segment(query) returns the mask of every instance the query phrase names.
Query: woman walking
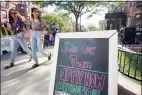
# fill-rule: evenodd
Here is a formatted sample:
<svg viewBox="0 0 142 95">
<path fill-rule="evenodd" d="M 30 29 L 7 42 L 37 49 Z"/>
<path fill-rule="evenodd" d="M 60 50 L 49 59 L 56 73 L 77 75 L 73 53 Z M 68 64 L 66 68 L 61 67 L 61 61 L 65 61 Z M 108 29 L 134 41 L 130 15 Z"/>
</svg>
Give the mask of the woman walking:
<svg viewBox="0 0 142 95">
<path fill-rule="evenodd" d="M 32 8 L 32 15 L 31 13 L 32 20 L 29 22 L 31 22 L 30 25 L 32 31 L 31 34 L 31 43 L 32 55 L 33 59 L 35 62 L 35 64 L 31 67 L 34 68 L 39 66 L 39 65 L 36 52 L 38 47 L 38 51 L 44 55 L 44 56 L 48 56 L 48 60 L 51 60 L 51 54 L 48 53 L 48 54 L 43 51 L 44 36 L 47 26 L 45 22 L 40 18 L 40 13 L 38 9 L 36 8 Z"/>
<path fill-rule="evenodd" d="M 31 58 L 30 57 L 30 61 L 32 57 L 32 54 L 28 47 L 27 48 L 25 37 L 24 39 L 23 30 L 23 26 L 24 28 L 23 23 L 22 18 L 21 18 L 19 13 L 15 10 L 14 9 L 10 9 L 9 14 L 9 24 L 7 24 L 7 28 L 12 32 L 13 32 L 13 35 L 11 37 L 11 58 L 10 56 L 11 61 L 9 65 L 5 66 L 5 69 L 9 68 L 15 65 L 14 64 L 14 63 L 16 55 L 17 49 L 17 44 L 20 44 L 24 51 L 25 50 Z"/>
</svg>

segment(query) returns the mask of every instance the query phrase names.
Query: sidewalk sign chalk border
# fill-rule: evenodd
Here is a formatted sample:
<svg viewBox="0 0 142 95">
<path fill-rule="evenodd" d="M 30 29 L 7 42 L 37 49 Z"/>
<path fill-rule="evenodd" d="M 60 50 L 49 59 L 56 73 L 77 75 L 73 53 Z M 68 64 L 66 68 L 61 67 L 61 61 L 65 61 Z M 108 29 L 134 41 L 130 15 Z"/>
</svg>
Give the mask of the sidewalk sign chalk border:
<svg viewBox="0 0 142 95">
<path fill-rule="evenodd" d="M 49 91 L 48 95 L 53 95 L 55 81 L 56 69 L 57 64 L 58 56 L 59 47 L 60 39 L 67 38 L 108 38 L 109 40 L 109 62 L 108 79 L 108 95 L 117 95 L 118 93 L 118 82 L 117 65 L 117 52 L 118 54 L 117 50 L 118 42 L 118 37 L 117 39 L 118 34 L 116 30 L 108 30 L 106 31 L 97 31 L 93 32 L 95 31 L 87 32 L 80 32 L 64 33 L 57 33 L 55 43 L 54 52 L 53 65 L 52 63 L 53 67 L 51 74 L 49 87 Z"/>
</svg>

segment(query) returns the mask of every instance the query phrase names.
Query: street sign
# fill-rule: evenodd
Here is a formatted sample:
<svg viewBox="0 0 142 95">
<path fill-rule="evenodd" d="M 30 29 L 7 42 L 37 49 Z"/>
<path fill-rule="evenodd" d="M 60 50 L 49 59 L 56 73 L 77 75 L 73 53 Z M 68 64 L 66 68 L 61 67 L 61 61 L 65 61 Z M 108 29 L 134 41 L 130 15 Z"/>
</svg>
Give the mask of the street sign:
<svg viewBox="0 0 142 95">
<path fill-rule="evenodd" d="M 84 32 L 64 33 L 58 33 L 56 37 L 54 52 L 53 67 L 51 74 L 50 80 L 49 94 L 47 95 L 117 95 L 117 44 L 117 31 L 113 30 L 109 30 L 111 31 L 93 32 Z"/>
</svg>

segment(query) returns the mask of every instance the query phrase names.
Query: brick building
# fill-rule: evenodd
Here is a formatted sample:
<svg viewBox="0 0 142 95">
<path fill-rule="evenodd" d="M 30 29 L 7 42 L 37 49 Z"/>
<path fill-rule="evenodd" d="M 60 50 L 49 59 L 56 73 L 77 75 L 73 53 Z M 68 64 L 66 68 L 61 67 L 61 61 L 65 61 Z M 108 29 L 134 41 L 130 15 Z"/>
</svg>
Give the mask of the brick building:
<svg viewBox="0 0 142 95">
<path fill-rule="evenodd" d="M 127 20 L 126 18 L 127 27 L 130 26 L 135 26 L 137 29 L 138 31 L 140 27 L 141 29 L 142 27 L 142 0 L 141 2 L 139 1 L 135 2 L 126 2 L 127 8 L 126 15 L 127 13 Z"/>
<path fill-rule="evenodd" d="M 0 10 L 1 15 L 0 13 L 1 21 L 2 22 L 8 21 L 8 13 L 11 8 L 15 9 L 23 16 L 27 19 L 29 19 L 30 15 L 30 2 L 25 2 L 25 0 L 18 0 L 20 1 L 14 0 L 12 1 L 8 0 L 4 0 L 6 1 L 2 1 L 1 0 L 0 5 L 1 3 Z"/>
<path fill-rule="evenodd" d="M 142 30 L 142 1 L 126 1 L 124 4 L 119 7 L 117 7 L 114 5 L 110 6 L 112 7 L 112 10 L 110 12 L 106 13 L 105 18 L 107 21 L 107 30 L 116 29 L 119 31 L 120 28 L 123 27 L 127 27 L 132 26 L 136 27 L 137 31 Z"/>
</svg>

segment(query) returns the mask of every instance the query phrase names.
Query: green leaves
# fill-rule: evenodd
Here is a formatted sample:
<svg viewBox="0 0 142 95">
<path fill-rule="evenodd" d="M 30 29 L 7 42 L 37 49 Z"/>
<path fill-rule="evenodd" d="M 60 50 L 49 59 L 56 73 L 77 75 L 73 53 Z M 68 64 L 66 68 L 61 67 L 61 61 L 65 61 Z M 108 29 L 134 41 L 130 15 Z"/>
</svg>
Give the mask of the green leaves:
<svg viewBox="0 0 142 95">
<path fill-rule="evenodd" d="M 69 13 L 75 14 L 74 15 L 74 16 L 76 20 L 76 26 L 75 24 L 76 28 L 75 30 L 78 31 L 78 20 L 81 15 L 82 17 L 82 15 L 90 12 L 90 15 L 88 16 L 92 17 L 94 13 L 95 14 L 96 14 L 100 11 L 102 11 L 98 9 L 95 7 L 99 7 L 101 5 L 105 6 L 107 4 L 105 3 L 93 1 L 47 1 L 45 2 L 40 2 L 36 4 L 39 4 L 42 8 L 43 6 L 54 5 L 52 4 L 56 5 L 58 10 L 64 10 L 68 12 Z"/>
<path fill-rule="evenodd" d="M 89 25 L 91 26 L 88 26 L 89 31 L 97 31 L 99 29 L 95 27 L 97 26 Z"/>
<path fill-rule="evenodd" d="M 43 16 L 43 18 L 48 25 L 49 31 L 50 31 L 53 26 L 54 28 L 54 24 L 55 22 L 55 26 L 60 29 L 59 30 L 59 31 L 64 32 L 68 32 L 72 31 L 72 27 L 73 29 L 72 24 L 72 19 L 70 18 L 68 13 L 63 14 L 65 13 L 60 13 L 56 15 L 54 14 L 47 14 Z"/>
</svg>

